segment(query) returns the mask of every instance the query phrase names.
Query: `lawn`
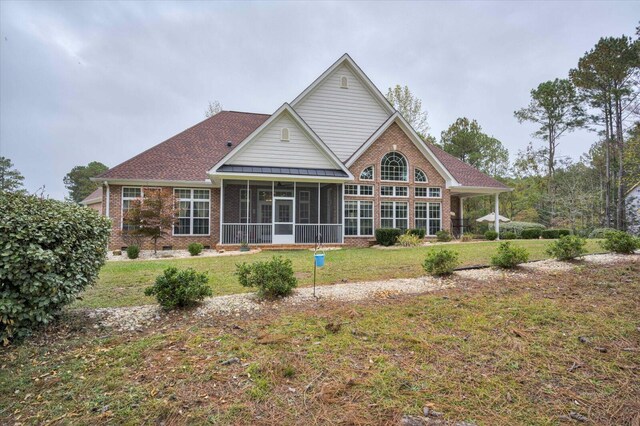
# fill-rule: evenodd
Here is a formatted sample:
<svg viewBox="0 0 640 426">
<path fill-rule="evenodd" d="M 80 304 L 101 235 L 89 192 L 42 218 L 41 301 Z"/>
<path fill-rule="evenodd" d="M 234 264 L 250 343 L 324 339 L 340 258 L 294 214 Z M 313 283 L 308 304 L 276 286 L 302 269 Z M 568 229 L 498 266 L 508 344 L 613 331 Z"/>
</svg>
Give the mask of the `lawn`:
<svg viewBox="0 0 640 426">
<path fill-rule="evenodd" d="M 153 327 L 133 334 L 96 330 L 83 319 L 62 321 L 46 335 L 36 336 L 20 346 L 0 350 L 0 415 L 7 424 L 310 424 L 398 424 L 403 415 L 421 415 L 425 406 L 442 413 L 445 420 L 474 422 L 479 425 L 542 425 L 579 423 L 569 417 L 586 419 L 586 424 L 614 425 L 635 424 L 640 420 L 640 322 L 640 263 L 632 262 L 596 268 L 579 267 L 569 272 L 502 278 L 492 282 L 460 281 L 459 287 L 417 297 L 389 297 L 357 304 L 335 305 L 326 301 L 282 311 L 268 310 L 252 316 L 203 318 L 183 313 L 166 316 Z M 399 256 L 386 251 L 384 256 Z"/>
<path fill-rule="evenodd" d="M 313 284 L 313 257 L 311 251 L 305 250 L 280 252 L 266 251 L 254 255 L 125 262 L 108 262 L 102 269 L 97 284 L 89 289 L 81 295 L 82 299 L 73 305 L 77 307 L 103 307 L 132 306 L 153 303 L 153 299 L 144 295 L 144 288 L 152 284 L 157 276 L 167 267 L 191 268 L 208 273 L 211 286 L 216 296 L 249 291 L 239 285 L 234 275 L 236 263 L 265 260 L 279 254 L 292 260 L 300 286 L 308 286 Z M 345 281 L 352 282 L 414 277 L 425 275 L 421 265 L 427 251 L 445 247 L 459 251 L 462 266 L 487 265 L 499 242 L 471 242 L 457 244 L 435 245 L 427 247 L 392 249 L 345 249 L 326 252 L 326 266 L 318 270 L 317 283 L 321 285 L 337 283 Z M 550 241 L 546 240 L 515 240 L 513 244 L 526 247 L 530 254 L 530 260 L 537 260 L 547 258 L 545 250 Z M 588 240 L 587 248 L 590 253 L 602 251 L 596 240 Z"/>
</svg>

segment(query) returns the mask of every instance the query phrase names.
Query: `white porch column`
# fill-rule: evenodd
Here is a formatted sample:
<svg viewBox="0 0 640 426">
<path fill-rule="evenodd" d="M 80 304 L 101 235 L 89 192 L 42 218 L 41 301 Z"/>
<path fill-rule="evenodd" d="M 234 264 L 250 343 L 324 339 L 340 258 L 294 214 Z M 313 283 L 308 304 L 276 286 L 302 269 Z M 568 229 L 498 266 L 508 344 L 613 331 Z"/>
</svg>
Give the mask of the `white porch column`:
<svg viewBox="0 0 640 426">
<path fill-rule="evenodd" d="M 463 202 L 464 198 L 462 197 L 460 197 L 460 204 L 459 202 L 460 208 L 460 237 L 462 237 L 464 233 L 464 211 Z"/>
<path fill-rule="evenodd" d="M 501 239 L 500 238 L 499 235 L 500 231 L 499 222 L 499 193 L 495 193 L 495 197 L 494 216 L 495 214 L 494 223 L 494 228 L 497 233 L 498 233 L 497 240 Z"/>
</svg>

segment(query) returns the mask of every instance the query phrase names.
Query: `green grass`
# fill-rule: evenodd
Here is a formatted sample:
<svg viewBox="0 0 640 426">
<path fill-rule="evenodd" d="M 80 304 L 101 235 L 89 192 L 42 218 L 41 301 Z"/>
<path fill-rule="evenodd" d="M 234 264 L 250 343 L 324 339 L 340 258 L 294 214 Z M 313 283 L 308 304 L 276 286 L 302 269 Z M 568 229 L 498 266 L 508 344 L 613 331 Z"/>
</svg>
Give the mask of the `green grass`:
<svg viewBox="0 0 640 426">
<path fill-rule="evenodd" d="M 81 294 L 82 299 L 72 306 L 77 307 L 106 307 L 131 306 L 154 303 L 154 299 L 144 295 L 144 288 L 152 284 L 157 276 L 167 267 L 192 268 L 209 274 L 209 283 L 215 295 L 224 295 L 251 291 L 240 286 L 234 274 L 236 264 L 242 262 L 251 262 L 268 259 L 275 255 L 281 255 L 291 259 L 299 281 L 299 286 L 310 286 L 313 282 L 313 257 L 311 252 L 307 250 L 277 252 L 267 251 L 252 255 L 212 257 L 126 262 L 108 262 L 102 269 L 97 284 Z M 459 252 L 462 266 L 487 265 L 499 242 L 493 241 L 438 245 L 423 247 L 381 250 L 370 248 L 327 251 L 325 267 L 318 270 L 317 283 L 323 285 L 344 282 L 372 281 L 395 278 L 407 278 L 425 275 L 421 265 L 427 252 L 442 247 L 453 249 Z M 514 240 L 512 244 L 525 247 L 530 252 L 530 261 L 549 258 L 545 251 L 550 240 Z M 596 240 L 588 240 L 587 249 L 590 254 L 601 250 Z"/>
<path fill-rule="evenodd" d="M 283 311 L 267 310 L 252 318 L 234 317 L 192 318 L 186 313 L 172 317 L 146 331 L 129 335 L 83 327 L 80 320 L 76 332 L 67 330 L 0 351 L 0 415 L 7 423 L 44 424 L 57 419 L 60 424 L 300 424 L 397 424 L 403 414 L 420 415 L 423 406 L 430 405 L 452 422 L 467 421 L 480 425 L 562 425 L 561 417 L 576 412 L 589 417 L 589 424 L 608 425 L 633 424 L 640 409 L 639 355 L 640 267 L 637 262 L 591 268 L 577 268 L 569 272 L 543 274 L 472 284 L 427 295 L 336 306 L 326 302 Z M 241 362 L 225 366 L 221 362 L 234 356 Z M 329 323 L 342 325 L 339 329 L 326 327 Z"/>
</svg>

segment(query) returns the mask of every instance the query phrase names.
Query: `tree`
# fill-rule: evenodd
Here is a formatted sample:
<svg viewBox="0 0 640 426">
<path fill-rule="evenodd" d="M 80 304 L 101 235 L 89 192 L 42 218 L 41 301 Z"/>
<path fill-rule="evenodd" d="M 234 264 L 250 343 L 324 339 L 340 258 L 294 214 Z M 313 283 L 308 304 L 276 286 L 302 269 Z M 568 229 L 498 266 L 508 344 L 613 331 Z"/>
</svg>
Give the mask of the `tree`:
<svg viewBox="0 0 640 426">
<path fill-rule="evenodd" d="M 69 199 L 77 203 L 83 200 L 100 186 L 100 183 L 89 180 L 107 171 L 109 167 L 99 162 L 95 161 L 90 163 L 86 166 L 76 166 L 64 177 L 63 181 L 66 187 L 69 191 Z"/>
<path fill-rule="evenodd" d="M 447 152 L 484 172 L 493 176 L 502 176 L 506 174 L 508 167 L 508 152 L 499 140 L 482 132 L 482 129 L 476 120 L 471 120 L 463 117 L 456 120 L 447 130 L 442 132 L 440 145 Z"/>
<path fill-rule="evenodd" d="M 423 139 L 427 139 L 429 127 L 427 121 L 427 112 L 422 110 L 422 101 L 413 95 L 407 85 L 402 87 L 398 84 L 393 88 L 389 88 L 386 97 L 391 104 L 420 135 Z"/>
<path fill-rule="evenodd" d="M 214 101 L 210 101 L 206 110 L 205 111 L 205 117 L 209 118 L 215 115 L 221 111 L 223 110 L 222 106 L 219 101 L 215 100 Z"/>
<path fill-rule="evenodd" d="M 629 135 L 626 142 L 626 149 L 624 155 L 625 187 L 629 188 L 639 182 L 640 182 L 640 122 L 636 122 L 633 128 L 629 131 Z"/>
<path fill-rule="evenodd" d="M 625 199 L 624 195 L 625 179 L 624 159 L 625 147 L 624 139 L 625 122 L 634 115 L 640 90 L 639 78 L 640 70 L 640 42 L 624 35 L 618 38 L 612 37 L 601 38 L 595 46 L 580 59 L 577 68 L 570 70 L 570 78 L 586 99 L 590 107 L 598 111 L 591 121 L 595 126 L 604 126 L 605 164 L 606 169 L 605 216 L 605 226 L 611 226 L 611 199 L 615 199 L 616 211 L 614 223 L 617 228 L 624 229 Z M 617 177 L 613 177 L 612 160 L 614 156 L 617 160 Z"/>
<path fill-rule="evenodd" d="M 157 253 L 157 241 L 170 233 L 172 228 L 177 222 L 178 206 L 176 200 L 171 192 L 164 190 L 147 188 L 144 192 L 144 197 L 131 201 L 129 208 L 124 214 L 123 221 L 131 229 L 123 232 L 134 237 L 148 237 L 153 241 L 154 249 L 154 253 Z"/>
<path fill-rule="evenodd" d="M 0 192 L 25 192 L 23 185 L 24 177 L 19 171 L 13 168 L 14 166 L 11 160 L 5 157 L 0 157 Z"/>
<path fill-rule="evenodd" d="M 555 153 L 561 136 L 583 126 L 586 118 L 585 112 L 581 105 L 580 99 L 573 84 L 568 79 L 557 79 L 542 83 L 535 89 L 531 90 L 531 100 L 528 106 L 513 113 L 520 123 L 527 121 L 533 122 L 539 125 L 538 130 L 531 135 L 547 142 L 547 169 L 549 181 L 549 192 L 552 188 L 552 183 L 555 167 Z"/>
</svg>

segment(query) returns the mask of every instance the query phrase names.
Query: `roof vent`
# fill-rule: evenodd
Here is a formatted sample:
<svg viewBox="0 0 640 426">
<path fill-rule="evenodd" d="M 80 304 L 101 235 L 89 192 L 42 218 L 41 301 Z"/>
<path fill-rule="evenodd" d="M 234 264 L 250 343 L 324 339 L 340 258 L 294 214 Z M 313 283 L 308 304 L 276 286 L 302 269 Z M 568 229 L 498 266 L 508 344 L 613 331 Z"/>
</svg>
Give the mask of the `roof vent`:
<svg viewBox="0 0 640 426">
<path fill-rule="evenodd" d="M 226 145 L 228 146 L 226 147 L 231 147 L 233 145 L 231 141 L 227 141 Z"/>
</svg>

